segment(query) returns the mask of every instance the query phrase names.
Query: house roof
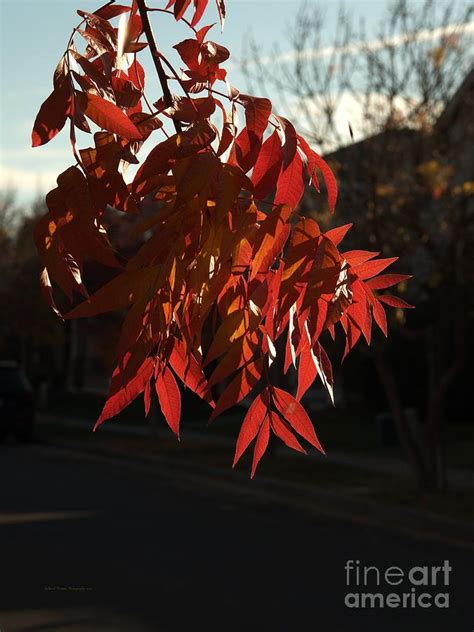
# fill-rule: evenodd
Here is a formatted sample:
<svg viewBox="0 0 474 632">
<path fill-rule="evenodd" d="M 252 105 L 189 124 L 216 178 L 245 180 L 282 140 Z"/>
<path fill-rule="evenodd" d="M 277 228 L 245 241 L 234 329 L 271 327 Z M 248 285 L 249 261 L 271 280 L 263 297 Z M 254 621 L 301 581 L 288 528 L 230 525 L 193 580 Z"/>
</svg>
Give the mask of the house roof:
<svg viewBox="0 0 474 632">
<path fill-rule="evenodd" d="M 395 141 L 400 143 L 407 142 L 411 142 L 419 135 L 419 131 L 415 129 L 405 127 L 385 130 L 362 139 L 352 144 L 341 147 L 329 153 L 325 154 L 325 159 L 334 160 L 364 151 L 369 147 L 387 146 L 387 142 Z"/>
<path fill-rule="evenodd" d="M 436 122 L 434 130 L 437 133 L 442 132 L 450 127 L 458 117 L 461 111 L 465 108 L 472 109 L 472 103 L 474 103 L 474 68 L 471 68 L 458 88 L 451 99 L 449 101 Z M 390 139 L 405 141 L 415 138 L 419 133 L 418 129 L 410 128 L 396 128 L 394 129 L 384 130 L 353 143 L 339 148 L 324 155 L 329 159 L 336 159 L 346 155 L 351 152 L 357 152 L 370 145 L 376 145 L 380 143 L 385 143 Z"/>
<path fill-rule="evenodd" d="M 435 129 L 438 133 L 449 127 L 458 116 L 460 111 L 468 104 L 470 108 L 468 96 L 470 94 L 474 95 L 474 67 L 470 71 L 465 77 L 463 81 L 453 96 L 436 122 Z"/>
</svg>

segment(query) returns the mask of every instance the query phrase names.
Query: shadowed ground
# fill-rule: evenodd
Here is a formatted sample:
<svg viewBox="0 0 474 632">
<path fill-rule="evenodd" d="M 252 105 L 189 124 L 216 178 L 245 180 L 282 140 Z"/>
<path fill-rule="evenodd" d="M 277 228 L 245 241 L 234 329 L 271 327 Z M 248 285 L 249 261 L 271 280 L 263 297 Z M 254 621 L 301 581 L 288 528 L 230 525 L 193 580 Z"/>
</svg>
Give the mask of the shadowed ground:
<svg viewBox="0 0 474 632">
<path fill-rule="evenodd" d="M 394 631 L 471 630 L 474 624 L 472 601 L 474 554 L 470 551 L 389 534 L 382 530 L 324 518 L 233 494 L 231 484 L 227 491 L 207 490 L 199 483 L 182 490 L 154 471 L 132 467 L 126 460 L 78 459 L 54 448 L 36 445 L 24 446 L 10 444 L 0 449 L 0 628 L 2 632 L 52 630 L 217 630 L 221 631 L 246 630 Z M 415 565 L 440 565 L 447 558 L 453 567 L 449 609 L 346 609 L 345 563 L 349 558 L 383 569 L 393 564 L 406 569 Z M 375 585 L 366 590 L 377 591 Z"/>
</svg>

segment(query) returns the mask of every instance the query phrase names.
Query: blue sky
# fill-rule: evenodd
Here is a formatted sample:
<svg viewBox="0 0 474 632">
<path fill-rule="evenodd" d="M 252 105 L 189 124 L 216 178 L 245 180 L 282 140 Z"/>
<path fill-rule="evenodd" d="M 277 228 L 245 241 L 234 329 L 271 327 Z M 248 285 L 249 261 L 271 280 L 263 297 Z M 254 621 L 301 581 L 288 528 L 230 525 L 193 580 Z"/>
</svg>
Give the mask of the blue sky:
<svg viewBox="0 0 474 632">
<path fill-rule="evenodd" d="M 26 201 L 50 188 L 54 182 L 54 177 L 71 163 L 68 134 L 63 132 L 44 147 L 31 149 L 31 129 L 37 110 L 52 88 L 52 73 L 64 49 L 71 30 L 79 21 L 75 9 L 94 10 L 103 3 L 99 0 L 0 0 L 1 38 L 0 42 L 1 62 L 0 157 L 0 188 L 11 186 L 17 190 L 19 198 Z M 244 38 L 251 30 L 262 43 L 262 53 L 268 52 L 274 42 L 278 41 L 282 50 L 290 50 L 286 35 L 299 6 L 298 0 L 227 0 L 228 14 L 223 35 L 216 26 L 212 38 L 227 46 L 235 59 L 240 55 Z M 355 16 L 365 18 L 370 39 L 376 37 L 376 26 L 387 5 L 387 0 L 346 0 L 345 5 Z M 172 44 L 189 35 L 169 17 L 154 15 L 155 32 L 159 46 L 164 52 Z M 323 5 L 327 26 L 327 44 L 330 44 L 340 4 L 338 0 L 326 0 Z M 245 90 L 245 82 L 235 67 L 230 77 L 231 83 Z M 210 3 L 207 23 L 217 18 L 213 4 Z M 146 71 L 149 67 L 149 53 L 145 50 L 141 55 Z M 166 6 L 164 0 L 149 0 L 149 6 Z"/>
</svg>

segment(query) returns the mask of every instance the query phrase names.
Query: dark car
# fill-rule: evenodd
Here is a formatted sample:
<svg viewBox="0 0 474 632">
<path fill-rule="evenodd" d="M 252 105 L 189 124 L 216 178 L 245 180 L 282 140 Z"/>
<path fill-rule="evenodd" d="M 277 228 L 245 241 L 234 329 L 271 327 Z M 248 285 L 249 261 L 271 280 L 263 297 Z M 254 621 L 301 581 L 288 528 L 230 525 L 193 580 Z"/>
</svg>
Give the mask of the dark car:
<svg viewBox="0 0 474 632">
<path fill-rule="evenodd" d="M 31 439 L 33 431 L 34 419 L 34 401 L 32 388 L 23 371 L 16 363 L 12 362 L 0 361 L 0 442 L 7 436 L 9 432 L 12 432 L 17 440 L 22 441 L 27 441 Z"/>
</svg>

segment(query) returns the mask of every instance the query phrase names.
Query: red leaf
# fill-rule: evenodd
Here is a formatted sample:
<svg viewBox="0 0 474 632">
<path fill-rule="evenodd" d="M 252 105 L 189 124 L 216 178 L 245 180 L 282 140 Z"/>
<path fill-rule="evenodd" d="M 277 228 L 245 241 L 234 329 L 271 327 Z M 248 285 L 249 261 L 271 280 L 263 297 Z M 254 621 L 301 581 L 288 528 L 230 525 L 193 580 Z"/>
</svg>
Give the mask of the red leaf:
<svg viewBox="0 0 474 632">
<path fill-rule="evenodd" d="M 334 296 L 341 272 L 343 262 L 340 253 L 331 241 L 325 237 L 321 236 L 313 263 L 309 272 L 307 289 L 303 303 L 303 308 L 309 307 L 324 294 L 328 295 L 327 300 Z"/>
<path fill-rule="evenodd" d="M 196 70 L 199 66 L 198 59 L 200 52 L 200 48 L 199 42 L 195 39 L 188 38 L 182 41 L 175 45 L 174 47 L 177 51 L 185 65 L 192 70 Z"/>
<path fill-rule="evenodd" d="M 316 167 L 321 171 L 324 180 L 326 185 L 329 210 L 332 212 L 334 211 L 337 199 L 338 192 L 337 183 L 333 173 L 328 164 L 321 157 L 315 154 L 312 158 Z"/>
<path fill-rule="evenodd" d="M 207 6 L 209 0 L 194 0 L 195 12 L 191 24 L 194 27 L 198 24 Z M 202 37 L 201 41 L 205 38 Z"/>
<path fill-rule="evenodd" d="M 207 34 L 211 28 L 216 24 L 214 23 L 201 27 L 196 33 L 196 39 L 199 43 L 203 43 Z M 193 0 L 199 5 L 207 5 L 208 0 Z M 196 14 L 193 19 L 193 22 L 195 22 Z M 197 15 L 198 10 L 197 8 L 196 13 Z"/>
<path fill-rule="evenodd" d="M 128 69 L 127 73 L 129 78 L 138 90 L 143 90 L 145 86 L 145 75 L 144 70 L 142 66 L 135 56 L 134 60 Z"/>
<path fill-rule="evenodd" d="M 251 275 L 249 280 L 251 280 L 260 272 L 266 272 L 276 258 L 282 251 L 290 232 L 288 221 L 292 211 L 290 206 L 283 205 L 274 207 L 266 218 L 262 223 L 258 232 L 253 251 Z"/>
<path fill-rule="evenodd" d="M 246 128 L 244 128 L 237 137 L 234 144 L 235 154 L 235 161 L 233 158 L 231 163 L 236 162 L 246 174 L 256 163 L 261 147 L 261 139 L 255 133 L 251 132 Z"/>
<path fill-rule="evenodd" d="M 379 259 L 368 262 L 355 266 L 352 263 L 351 265 L 354 271 L 360 279 L 364 280 L 372 277 L 378 274 L 386 268 L 393 263 L 398 260 L 398 257 Z"/>
<path fill-rule="evenodd" d="M 287 168 L 281 171 L 278 179 L 276 192 L 274 202 L 276 204 L 285 204 L 293 208 L 298 205 L 304 192 L 303 168 L 303 164 L 300 154 L 296 152 L 292 161 Z"/>
<path fill-rule="evenodd" d="M 204 363 L 205 366 L 218 357 L 227 351 L 231 343 L 242 337 L 246 332 L 244 313 L 243 309 L 237 309 L 228 314 L 220 325 L 216 333 L 208 350 Z"/>
<path fill-rule="evenodd" d="M 140 395 L 144 390 L 153 373 L 153 358 L 146 358 L 134 377 L 118 391 L 109 397 L 94 427 L 94 432 L 106 420 L 118 414 Z"/>
<path fill-rule="evenodd" d="M 293 320 L 293 316 L 290 312 L 290 327 L 288 330 L 287 339 L 286 337 L 285 354 L 284 366 L 283 370 L 285 375 L 288 371 L 288 370 L 292 363 L 293 363 L 296 368 L 295 361 L 296 357 L 295 352 L 295 346 L 293 342 L 292 337 L 291 324 Z"/>
<path fill-rule="evenodd" d="M 350 315 L 355 324 L 357 325 L 363 334 L 368 344 L 370 344 L 370 335 L 371 325 L 370 314 L 367 300 L 367 296 L 363 290 L 362 290 L 360 282 L 355 281 L 353 285 L 354 297 L 354 301 L 349 306 L 346 311 L 347 315 Z"/>
<path fill-rule="evenodd" d="M 155 386 L 161 409 L 169 426 L 179 439 L 180 433 L 179 429 L 181 412 L 181 395 L 175 379 L 169 368 L 165 366 L 163 371 L 159 370 L 155 376 Z"/>
<path fill-rule="evenodd" d="M 89 93 L 79 93 L 75 96 L 79 101 L 80 106 L 88 118 L 89 118 L 101 128 L 117 134 L 123 138 L 140 140 L 142 136 L 136 127 L 122 110 L 112 103 L 96 95 Z"/>
<path fill-rule="evenodd" d="M 401 298 L 386 294 L 382 295 L 379 295 L 378 298 L 379 301 L 388 305 L 392 307 L 405 309 L 404 308 L 414 309 L 414 306 L 408 303 Z"/>
<path fill-rule="evenodd" d="M 149 413 L 151 404 L 151 383 L 152 382 L 148 381 L 145 386 L 144 393 L 144 406 L 145 416 L 147 417 Z"/>
<path fill-rule="evenodd" d="M 279 414 L 273 411 L 269 411 L 270 425 L 276 436 L 277 436 L 289 447 L 299 452 L 306 454 L 306 452 L 288 426 L 287 422 L 286 422 L 280 418 Z"/>
<path fill-rule="evenodd" d="M 216 3 L 219 15 L 220 22 L 221 26 L 221 30 L 223 30 L 225 21 L 226 11 L 225 4 L 224 0 L 216 0 Z"/>
<path fill-rule="evenodd" d="M 331 240 L 335 246 L 338 246 L 344 238 L 347 233 L 353 225 L 352 223 L 337 227 L 326 232 L 325 236 Z"/>
<path fill-rule="evenodd" d="M 276 186 L 282 162 L 281 147 L 280 139 L 277 130 L 263 143 L 256 163 L 253 170 L 251 179 L 254 186 L 254 193 L 255 197 L 262 199 L 271 193 Z"/>
<path fill-rule="evenodd" d="M 343 258 L 349 263 L 352 267 L 357 266 L 379 255 L 379 252 L 375 252 L 360 250 L 354 250 L 352 251 L 348 251 L 344 253 L 341 253 Z"/>
<path fill-rule="evenodd" d="M 257 434 L 268 410 L 268 395 L 266 391 L 262 391 L 254 400 L 248 410 L 240 430 L 236 444 L 236 449 L 233 464 L 234 468 L 240 458 Z"/>
<path fill-rule="evenodd" d="M 311 348 L 308 343 L 304 347 L 300 355 L 298 369 L 298 384 L 296 398 L 299 401 L 314 381 L 317 376 L 317 369 L 311 353 Z"/>
<path fill-rule="evenodd" d="M 238 403 L 248 395 L 260 380 L 263 368 L 263 359 L 259 358 L 256 360 L 252 361 L 245 365 L 231 381 L 225 389 L 218 400 L 215 408 L 209 420 L 211 423 L 220 413 Z"/>
<path fill-rule="evenodd" d="M 334 405 L 334 399 L 333 386 L 334 384 L 332 366 L 329 357 L 320 343 L 317 341 L 313 348 L 314 357 L 317 367 L 319 376 L 323 384 L 327 389 L 333 403 Z M 332 332 L 333 341 L 334 339 L 334 332 Z"/>
<path fill-rule="evenodd" d="M 32 132 L 32 146 L 34 147 L 42 145 L 48 142 L 57 135 L 64 126 L 67 118 L 67 114 L 70 107 L 71 99 L 70 87 L 68 81 L 63 81 L 52 92 L 42 105 L 37 115 Z"/>
<path fill-rule="evenodd" d="M 236 341 L 232 345 L 212 373 L 209 379 L 209 384 L 211 387 L 226 378 L 246 363 L 250 361 L 259 346 L 254 333 L 255 339 L 250 336 L 246 336 Z"/>
<path fill-rule="evenodd" d="M 110 80 L 104 73 L 102 69 L 102 64 L 93 63 L 75 51 L 71 51 L 71 54 L 77 62 L 84 72 L 85 76 L 88 80 L 92 80 L 103 95 L 107 95 L 110 99 L 114 99 L 114 94 L 111 86 L 110 85 Z"/>
<path fill-rule="evenodd" d="M 301 404 L 292 396 L 288 393 L 274 386 L 274 402 L 277 408 L 282 415 L 289 423 L 294 430 L 315 447 L 324 454 L 324 451 L 316 435 L 312 422 Z"/>
<path fill-rule="evenodd" d="M 270 434 L 270 426 L 269 417 L 267 416 L 264 420 L 260 428 L 255 445 L 252 465 L 251 478 L 253 478 L 258 464 L 266 450 L 268 445 Z"/>
<path fill-rule="evenodd" d="M 329 166 L 308 144 L 305 139 L 298 135 L 298 140 L 301 148 L 307 157 L 308 163 L 308 172 L 312 180 L 315 176 L 315 172 L 317 168 L 323 176 L 326 186 L 328 203 L 330 211 L 333 212 L 336 204 L 338 192 L 337 183 L 333 173 Z"/>
<path fill-rule="evenodd" d="M 175 338 L 173 342 L 173 346 L 169 361 L 170 365 L 181 380 L 185 386 L 189 388 L 201 398 L 209 403 L 213 408 L 215 405 L 206 378 L 201 368 L 196 359 L 192 354 L 188 353 L 184 344 L 181 340 Z"/>
<path fill-rule="evenodd" d="M 142 183 L 145 183 L 149 178 L 151 179 L 158 174 L 168 172 L 171 158 L 175 155 L 178 149 L 178 144 L 177 136 L 171 136 L 171 137 L 155 146 L 150 152 L 147 157 L 138 170 L 133 181 L 132 186 L 134 192 L 140 190 Z"/>
<path fill-rule="evenodd" d="M 48 271 L 46 267 L 41 269 L 40 278 L 40 285 L 42 294 L 46 302 L 51 308 L 56 315 L 62 320 L 64 320 L 62 316 L 55 303 L 53 296 L 51 282 L 49 276 Z"/>
<path fill-rule="evenodd" d="M 135 108 L 141 97 L 141 92 L 132 81 L 123 77 L 114 76 L 112 78 L 111 83 L 116 99 L 117 105 L 124 108 Z"/>
<path fill-rule="evenodd" d="M 367 287 L 373 290 L 379 290 L 388 288 L 398 284 L 403 281 L 411 278 L 411 275 L 391 274 L 386 274 L 370 279 L 366 283 Z"/>
<path fill-rule="evenodd" d="M 156 277 L 157 273 L 157 268 L 141 268 L 136 270 L 127 270 L 114 278 L 108 283 L 99 288 L 89 299 L 82 302 L 65 315 L 66 319 L 89 317 L 119 309 L 123 309 L 130 306 L 140 298 L 140 290 L 148 289 Z"/>
<path fill-rule="evenodd" d="M 284 170 L 292 162 L 297 151 L 297 136 L 296 131 L 292 123 L 283 117 L 277 116 L 277 119 L 279 123 L 284 137 L 284 141 L 282 146 L 283 168 Z"/>
<path fill-rule="evenodd" d="M 177 20 L 181 19 L 189 6 L 191 4 L 191 0 L 176 0 L 175 4 L 174 5 L 174 11 L 175 19 Z"/>
<path fill-rule="evenodd" d="M 268 120 L 272 110 L 272 105 L 270 100 L 266 98 L 259 98 L 243 94 L 239 94 L 239 101 L 244 105 L 246 120 L 246 124 L 248 131 L 254 133 L 258 138 L 262 137 L 268 123 Z"/>
<path fill-rule="evenodd" d="M 107 35 L 102 33 L 101 31 L 88 25 L 86 30 L 76 29 L 76 32 L 81 34 L 95 54 L 108 54 L 112 55 L 114 53 L 115 45 Z"/>
<path fill-rule="evenodd" d="M 347 319 L 346 334 L 346 342 L 344 354 L 342 359 L 342 363 L 344 361 L 348 354 L 358 341 L 360 337 L 361 333 L 359 328 L 353 324 L 353 323 L 349 316 Z M 345 323 L 342 317 L 341 319 L 341 323 Z"/>
<path fill-rule="evenodd" d="M 375 300 L 372 306 L 372 310 L 375 321 L 385 336 L 387 338 L 387 320 L 385 312 L 381 303 L 377 300 Z"/>
<path fill-rule="evenodd" d="M 319 338 L 323 330 L 325 325 L 328 312 L 328 304 L 325 300 L 321 299 L 311 308 L 311 318 L 309 322 L 310 327 L 311 339 L 312 346 Z"/>
</svg>

